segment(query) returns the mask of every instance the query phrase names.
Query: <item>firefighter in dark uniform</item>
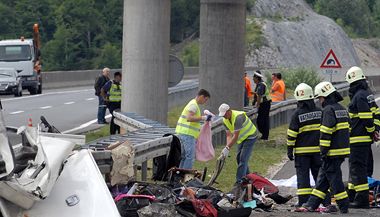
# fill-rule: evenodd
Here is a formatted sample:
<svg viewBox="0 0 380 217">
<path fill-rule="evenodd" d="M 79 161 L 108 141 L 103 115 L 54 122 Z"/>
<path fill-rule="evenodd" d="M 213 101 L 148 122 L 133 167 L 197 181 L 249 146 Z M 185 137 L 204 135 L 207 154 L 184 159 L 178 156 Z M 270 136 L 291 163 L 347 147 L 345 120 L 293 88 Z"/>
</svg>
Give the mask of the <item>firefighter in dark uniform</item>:
<svg viewBox="0 0 380 217">
<path fill-rule="evenodd" d="M 373 167 L 373 159 L 371 163 L 372 154 L 371 145 L 377 138 L 377 133 L 375 123 L 376 114 L 378 110 L 373 94 L 369 90 L 364 73 L 359 67 L 354 66 L 349 69 L 346 74 L 346 81 L 350 84 L 349 95 L 351 101 L 348 107 L 351 123 L 350 146 L 351 152 L 349 160 L 349 174 L 350 174 L 348 187 L 349 189 L 350 201 L 353 202 L 349 207 L 356 208 L 369 208 L 369 189 L 367 177 L 368 167 Z"/>
<path fill-rule="evenodd" d="M 319 172 L 316 184 L 307 203 L 297 211 L 315 211 L 323 200 L 324 200 L 329 189 L 335 198 L 341 213 L 348 213 L 348 208 L 349 204 L 348 195 L 343 184 L 342 177 L 341 165 L 350 152 L 349 143 L 349 115 L 346 109 L 341 105 L 338 102 L 343 100 L 342 96 L 337 92 L 333 85 L 329 82 L 320 82 L 315 88 L 315 93 L 323 107 L 320 131 L 320 149 L 322 160 L 322 165 Z"/>
<path fill-rule="evenodd" d="M 297 101 L 297 109 L 292 116 L 290 124 L 287 133 L 288 137 L 287 141 L 288 151 L 288 157 L 291 161 L 295 159 L 295 165 L 297 177 L 297 185 L 298 205 L 299 207 L 306 203 L 312 191 L 310 184 L 310 171 L 315 181 L 317 180 L 318 172 L 322 163 L 321 160 L 319 144 L 320 126 L 322 113 L 321 109 L 316 107 L 314 101 L 314 96 L 312 88 L 303 82 L 296 87 L 294 94 Z"/>
</svg>

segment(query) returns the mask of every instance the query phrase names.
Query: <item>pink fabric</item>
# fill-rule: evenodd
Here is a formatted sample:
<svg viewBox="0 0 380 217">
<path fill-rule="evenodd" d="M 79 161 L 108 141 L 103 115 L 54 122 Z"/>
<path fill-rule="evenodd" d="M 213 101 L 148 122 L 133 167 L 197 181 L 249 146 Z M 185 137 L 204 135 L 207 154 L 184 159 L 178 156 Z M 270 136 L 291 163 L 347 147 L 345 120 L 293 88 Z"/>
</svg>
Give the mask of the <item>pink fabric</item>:
<svg viewBox="0 0 380 217">
<path fill-rule="evenodd" d="M 214 158 L 215 154 L 214 148 L 212 144 L 211 122 L 205 122 L 202 127 L 200 133 L 200 134 L 197 140 L 196 147 L 196 160 L 204 162 L 208 161 Z"/>
<path fill-rule="evenodd" d="M 116 196 L 114 200 L 116 201 L 114 202 L 117 202 L 124 198 L 146 198 L 150 200 L 150 201 L 154 201 L 156 199 L 155 196 L 145 195 L 133 195 L 125 194 L 121 194 L 117 196 Z"/>
</svg>

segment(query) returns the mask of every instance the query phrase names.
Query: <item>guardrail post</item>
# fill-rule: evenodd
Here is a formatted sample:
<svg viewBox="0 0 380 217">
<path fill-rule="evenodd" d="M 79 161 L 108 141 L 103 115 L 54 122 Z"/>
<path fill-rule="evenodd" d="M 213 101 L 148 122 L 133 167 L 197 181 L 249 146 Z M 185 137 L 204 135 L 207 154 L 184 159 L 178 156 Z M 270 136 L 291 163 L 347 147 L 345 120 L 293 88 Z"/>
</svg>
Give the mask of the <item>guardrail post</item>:
<svg viewBox="0 0 380 217">
<path fill-rule="evenodd" d="M 146 181 L 147 179 L 147 161 L 144 161 L 141 166 L 141 177 L 142 181 Z"/>
</svg>

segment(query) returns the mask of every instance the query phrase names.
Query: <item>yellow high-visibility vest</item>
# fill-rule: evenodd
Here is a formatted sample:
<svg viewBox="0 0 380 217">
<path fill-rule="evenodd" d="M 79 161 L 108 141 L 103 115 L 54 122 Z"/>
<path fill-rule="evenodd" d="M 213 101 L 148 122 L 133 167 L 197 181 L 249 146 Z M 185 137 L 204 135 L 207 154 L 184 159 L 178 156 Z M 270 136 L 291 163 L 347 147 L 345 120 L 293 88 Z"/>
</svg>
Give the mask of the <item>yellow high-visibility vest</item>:
<svg viewBox="0 0 380 217">
<path fill-rule="evenodd" d="M 193 136 L 194 138 L 198 138 L 200 133 L 201 124 L 198 122 L 189 122 L 187 119 L 188 114 L 188 110 L 190 106 L 195 105 L 197 108 L 196 116 L 201 116 L 200 108 L 199 107 L 195 99 L 193 99 L 188 103 L 182 112 L 181 115 L 178 120 L 175 133 L 176 132 L 178 134 L 183 134 Z"/>
<path fill-rule="evenodd" d="M 238 144 L 242 143 L 244 140 L 250 136 L 255 134 L 256 132 L 256 128 L 255 126 L 245 113 L 246 112 L 232 110 L 231 121 L 229 119 L 223 118 L 223 121 L 226 126 L 231 133 L 234 133 L 235 130 L 234 127 L 237 115 L 243 114 L 246 118 L 245 122 L 244 122 L 241 130 L 240 131 L 237 143 Z"/>
</svg>

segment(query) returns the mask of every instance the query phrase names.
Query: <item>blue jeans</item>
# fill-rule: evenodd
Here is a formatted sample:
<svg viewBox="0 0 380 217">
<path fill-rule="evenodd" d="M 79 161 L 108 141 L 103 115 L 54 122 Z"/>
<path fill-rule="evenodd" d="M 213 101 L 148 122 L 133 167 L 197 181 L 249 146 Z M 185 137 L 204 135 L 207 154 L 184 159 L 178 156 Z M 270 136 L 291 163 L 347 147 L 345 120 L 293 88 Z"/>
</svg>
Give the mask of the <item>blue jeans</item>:
<svg viewBox="0 0 380 217">
<path fill-rule="evenodd" d="M 183 134 L 179 134 L 178 137 L 180 139 L 181 143 L 181 161 L 179 167 L 179 168 L 188 169 L 192 169 L 195 157 L 195 151 L 196 139 L 192 136 Z"/>
<path fill-rule="evenodd" d="M 99 104 L 98 103 L 98 108 L 97 119 L 98 123 L 103 123 L 107 120 L 105 120 L 105 116 L 107 105 L 106 107 L 105 102 L 102 96 L 98 96 Z"/>
<path fill-rule="evenodd" d="M 245 140 L 241 143 L 238 146 L 237 154 L 236 158 L 238 166 L 236 176 L 236 182 L 241 182 L 241 179 L 248 174 L 249 174 L 249 169 L 248 162 L 251 155 L 256 138 L 253 139 Z"/>
</svg>

